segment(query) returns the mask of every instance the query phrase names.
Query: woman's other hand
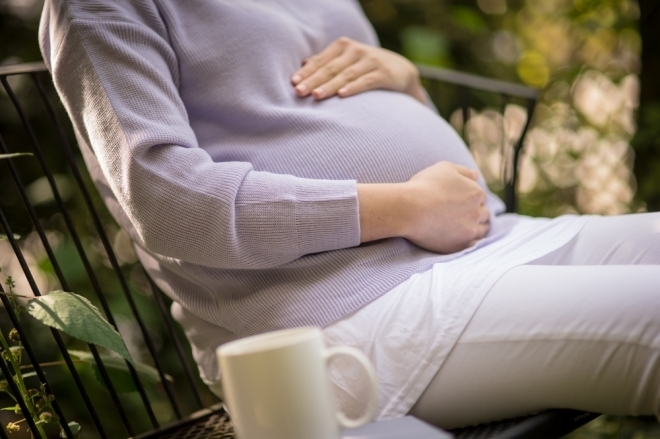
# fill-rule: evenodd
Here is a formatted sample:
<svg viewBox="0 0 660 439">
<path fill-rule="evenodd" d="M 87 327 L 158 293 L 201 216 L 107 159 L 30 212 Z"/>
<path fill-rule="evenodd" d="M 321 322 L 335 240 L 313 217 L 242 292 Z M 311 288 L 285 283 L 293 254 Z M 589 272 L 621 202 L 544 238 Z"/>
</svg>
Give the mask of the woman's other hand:
<svg viewBox="0 0 660 439">
<path fill-rule="evenodd" d="M 476 181 L 478 177 L 477 172 L 462 166 L 446 162 L 440 162 L 423 170 L 404 183 L 392 184 L 358 184 L 358 194 L 361 236 L 361 242 L 397 236 L 406 238 L 417 245 L 428 250 L 444 254 L 457 252 L 472 245 L 485 236 L 489 229 L 490 212 L 485 205 L 486 193 Z"/>
<path fill-rule="evenodd" d="M 321 52 L 307 60 L 302 67 L 292 75 L 291 80 L 299 97 L 305 97 L 311 94 L 315 99 L 320 100 L 336 95 L 346 97 L 372 89 L 386 89 L 409 94 L 421 102 L 425 103 L 425 98 L 419 78 L 419 73 L 414 64 L 402 56 L 388 50 L 363 44 L 342 36 L 333 42 Z"/>
</svg>

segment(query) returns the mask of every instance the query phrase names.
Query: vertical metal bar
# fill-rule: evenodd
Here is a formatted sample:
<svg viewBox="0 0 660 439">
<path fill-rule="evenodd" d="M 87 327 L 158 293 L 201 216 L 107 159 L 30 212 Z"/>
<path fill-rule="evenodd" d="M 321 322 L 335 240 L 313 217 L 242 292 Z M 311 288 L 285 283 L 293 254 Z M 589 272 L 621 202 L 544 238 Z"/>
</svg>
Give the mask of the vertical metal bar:
<svg viewBox="0 0 660 439">
<path fill-rule="evenodd" d="M 501 116 L 501 121 L 500 128 L 502 137 L 500 147 L 500 153 L 502 162 L 501 165 L 501 179 L 504 187 L 506 187 L 510 181 L 512 170 L 511 160 L 513 156 L 506 134 L 506 129 L 505 112 L 510 98 L 504 94 L 500 94 L 501 102 L 500 108 Z"/>
<path fill-rule="evenodd" d="M 114 405 L 129 436 L 134 436 L 135 433 L 131 426 L 127 416 L 122 406 L 117 393 L 112 383 L 106 368 L 95 345 L 91 344 L 87 344 L 92 354 L 107 388 L 109 392 Z"/>
<path fill-rule="evenodd" d="M 28 197 L 24 186 L 13 163 L 9 162 L 8 166 L 20 195 L 23 202 L 33 223 L 62 288 L 66 291 L 71 291 L 61 269 L 39 220 Z M 97 364 L 99 371 L 107 386 L 114 404 L 130 436 L 134 435 L 133 431 L 109 376 L 96 347 L 92 344 L 87 344 Z M 7 153 L 9 152 L 0 136 L 0 152 Z M 86 257 L 82 258 L 89 275 L 93 273 Z M 74 240 L 79 251 L 82 251 L 82 245 L 77 236 Z"/>
<path fill-rule="evenodd" d="M 9 439 L 6 432 L 4 428 L 4 426 L 0 425 L 0 439 Z"/>
<path fill-rule="evenodd" d="M 34 436 L 40 436 L 36 424 L 32 418 L 25 401 L 23 398 L 17 385 L 12 378 L 12 375 L 7 364 L 3 358 L 0 358 L 0 368 L 9 386 L 12 393 L 15 397 L 18 404 Z M 0 285 L 0 293 L 4 292 Z M 8 355 L 12 355 L 11 352 L 7 352 Z M 16 371 L 14 372 L 20 373 L 20 371 Z M 4 294 L 1 295 L 6 298 Z"/>
<path fill-rule="evenodd" d="M 31 78 L 37 89 L 40 95 L 52 122 L 56 127 L 61 144 L 75 180 L 93 220 L 97 232 L 101 235 L 100 229 L 105 234 L 84 181 L 80 173 L 65 135 L 63 129 L 37 76 L 33 73 Z M 78 253 L 83 261 L 84 266 L 97 296 L 111 325 L 118 331 L 118 326 L 116 322 L 94 272 L 87 258 L 82 245 L 76 234 L 72 232 Z M 126 361 L 127 366 L 138 391 L 153 427 L 158 428 L 158 423 L 145 390 L 133 364 Z M 69 219 L 68 212 L 62 203 L 60 210 L 62 211 L 70 231 L 74 230 L 73 222 Z M 53 189 L 54 193 L 57 190 L 56 185 Z"/>
<path fill-rule="evenodd" d="M 520 154 L 524 146 L 524 140 L 532 120 L 536 103 L 536 99 L 530 99 L 527 100 L 527 119 L 519 138 L 514 148 L 514 154 L 512 162 L 512 176 L 509 184 L 505 189 L 505 196 L 506 212 L 515 212 L 517 208 L 517 180 Z"/>
<path fill-rule="evenodd" d="M 462 128 L 462 136 L 466 143 L 468 142 L 467 135 L 467 127 L 470 117 L 470 110 L 469 106 L 470 100 L 470 95 L 465 87 L 460 87 L 460 101 L 462 112 L 462 117 L 463 121 Z"/>
<path fill-rule="evenodd" d="M 84 387 L 81 379 L 73 363 L 59 332 L 53 328 L 49 328 L 55 339 L 57 345 L 80 393 L 85 403 L 94 423 L 102 438 L 107 438 L 98 416 Z M 20 248 L 15 240 L 1 208 L 0 209 L 0 220 L 7 233 L 8 239 L 17 257 L 34 295 L 41 296 L 30 270 Z"/>
<path fill-rule="evenodd" d="M 176 354 L 180 362 L 183 367 L 186 378 L 189 384 L 195 400 L 200 409 L 204 407 L 203 402 L 189 362 L 184 354 L 182 345 L 174 327 L 171 315 L 168 311 L 160 290 L 155 284 L 148 274 L 144 273 L 148 279 L 154 296 L 159 307 L 160 313 L 164 320 L 170 338 L 174 345 Z"/>
<path fill-rule="evenodd" d="M 141 330 L 146 344 L 161 379 L 167 396 L 175 415 L 178 419 L 182 418 L 181 413 L 174 397 L 167 383 L 166 375 L 157 355 L 153 341 L 148 333 L 147 328 L 138 310 L 125 278 L 120 268 L 114 252 L 100 220 L 83 185 L 81 187 L 88 209 L 112 267 L 120 283 L 122 291 Z M 25 117 L 15 96 L 4 80 L 3 85 L 12 99 L 16 108 L 24 121 L 24 125 L 29 127 L 29 123 Z M 72 168 L 77 170 L 77 166 L 71 152 L 67 141 L 64 144 L 67 157 L 71 156 L 69 162 Z M 30 127 L 29 131 L 33 140 L 33 146 L 37 157 L 41 157 L 41 152 Z M 157 420 L 150 410 L 150 406 L 148 404 L 151 422 L 156 428 L 158 425 Z"/>
</svg>

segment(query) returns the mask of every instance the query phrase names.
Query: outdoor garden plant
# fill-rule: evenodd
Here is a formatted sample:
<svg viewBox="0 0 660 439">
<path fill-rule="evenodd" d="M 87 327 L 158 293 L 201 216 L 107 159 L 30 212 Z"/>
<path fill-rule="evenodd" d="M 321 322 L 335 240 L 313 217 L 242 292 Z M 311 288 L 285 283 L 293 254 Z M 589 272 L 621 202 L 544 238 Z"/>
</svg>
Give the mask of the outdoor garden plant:
<svg viewBox="0 0 660 439">
<path fill-rule="evenodd" d="M 135 390 L 128 368 L 124 360 L 131 362 L 142 379 L 149 383 L 156 383 L 160 381 L 157 371 L 150 366 L 133 361 L 120 334 L 110 325 L 95 306 L 84 297 L 74 293 L 59 291 L 54 291 L 42 296 L 36 297 L 23 296 L 14 292 L 15 283 L 9 275 L 4 283 L 7 288 L 2 294 L 8 296 L 15 313 L 19 316 L 26 313 L 45 325 L 52 327 L 80 340 L 102 347 L 118 355 L 100 355 L 117 392 L 130 392 Z M 54 396 L 46 392 L 44 384 L 40 384 L 38 388 L 29 388 L 25 380 L 36 375 L 31 366 L 22 364 L 23 355 L 23 347 L 18 331 L 13 327 L 6 336 L 0 331 L 1 356 L 10 371 L 10 376 L 4 376 L 0 383 L 0 392 L 6 392 L 17 404 L 0 409 L 14 411 L 17 415 L 30 416 L 39 430 L 38 435 L 43 438 L 47 437 L 42 426 L 51 423 L 57 425 L 58 420 L 51 407 Z M 77 350 L 67 350 L 75 362 L 87 363 L 92 367 L 99 383 L 105 385 L 91 353 Z M 6 424 L 6 431 L 11 432 L 20 431 L 25 418 Z M 41 367 L 60 366 L 65 361 L 55 361 L 40 364 Z M 74 434 L 80 430 L 80 425 L 70 421 L 69 425 Z M 26 407 L 21 408 L 21 400 Z M 19 298 L 27 302 L 22 304 Z"/>
</svg>

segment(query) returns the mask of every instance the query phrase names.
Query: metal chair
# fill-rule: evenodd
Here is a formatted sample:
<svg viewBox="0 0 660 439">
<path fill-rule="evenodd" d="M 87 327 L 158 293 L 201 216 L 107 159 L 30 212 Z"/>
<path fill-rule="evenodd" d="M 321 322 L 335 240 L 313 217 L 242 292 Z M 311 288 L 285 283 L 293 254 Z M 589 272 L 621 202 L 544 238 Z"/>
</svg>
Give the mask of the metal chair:
<svg viewBox="0 0 660 439">
<path fill-rule="evenodd" d="M 23 151 L 31 152 L 34 157 L 0 161 L 0 224 L 27 283 L 35 296 L 41 295 L 34 272 L 16 233 L 33 233 L 34 241 L 39 241 L 45 256 L 42 262 L 61 289 L 82 294 L 96 304 L 110 323 L 120 331 L 122 322 L 135 326 L 149 363 L 157 370 L 160 385 L 147 385 L 130 363 L 126 364 L 135 393 L 126 395 L 120 393 L 94 345 L 88 345 L 107 391 L 92 387 L 88 374 L 78 368 L 66 350 L 66 337 L 54 329 L 50 331 L 55 344 L 45 335 L 45 330 L 19 319 L 9 298 L 0 294 L 5 310 L 0 322 L 4 331 L 10 323 L 19 333 L 28 359 L 36 371 L 33 380 L 55 396 L 52 406 L 64 436 L 70 439 L 75 437 L 68 423 L 73 418 L 82 425 L 87 437 L 113 438 L 117 437 L 156 438 L 232 438 L 233 433 L 230 421 L 222 406 L 201 382 L 194 369 L 189 351 L 169 313 L 170 301 L 144 274 L 138 264 L 121 266 L 107 230 L 115 227 L 89 180 L 73 142 L 72 130 L 66 119 L 44 64 L 39 62 L 0 67 L 0 84 L 5 96 L 0 94 L 0 154 Z M 517 166 L 525 134 L 530 124 L 538 93 L 530 88 L 448 70 L 419 66 L 428 90 L 440 109 L 446 113 L 448 97 L 457 97 L 465 121 L 470 117 L 470 106 L 499 105 L 503 110 L 510 101 L 522 101 L 527 111 L 527 121 L 512 150 L 503 152 L 505 158 L 502 173 L 504 196 L 508 211 L 515 211 Z M 457 438 L 558 438 L 592 419 L 598 415 L 568 410 L 552 410 L 528 417 L 453 431 Z M 45 206 L 34 202 L 29 184 L 39 178 L 52 190 L 52 203 Z M 49 238 L 49 228 L 55 223 L 69 245 L 67 253 L 56 249 Z M 62 357 L 66 367 L 46 372 L 40 363 L 48 355 Z M 67 189 L 59 183 L 62 174 L 72 183 Z M 5 361 L 0 359 L 3 375 L 10 376 Z M 142 279 L 143 288 L 135 288 L 133 277 Z M 36 431 L 33 420 L 26 419 L 29 430 Z M 8 437 L 4 425 L 0 430 L 0 439 Z M 78 266 L 78 271 L 72 274 L 71 265 Z M 16 403 L 25 411 L 25 401 Z"/>
</svg>

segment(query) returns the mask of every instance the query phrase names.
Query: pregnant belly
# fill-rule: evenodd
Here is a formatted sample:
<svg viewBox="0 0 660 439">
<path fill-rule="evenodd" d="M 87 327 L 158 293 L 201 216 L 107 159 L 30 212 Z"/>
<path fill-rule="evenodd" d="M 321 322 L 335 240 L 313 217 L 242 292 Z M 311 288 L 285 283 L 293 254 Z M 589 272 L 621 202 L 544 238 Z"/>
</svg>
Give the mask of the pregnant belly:
<svg viewBox="0 0 660 439">
<path fill-rule="evenodd" d="M 449 124 L 430 109 L 408 96 L 398 93 L 383 91 L 372 91 L 344 99 L 334 98 L 318 103 L 304 102 L 305 107 L 264 112 L 260 126 L 268 125 L 269 129 L 257 129 L 249 133 L 222 133 L 223 143 L 206 149 L 215 159 L 250 162 L 256 170 L 319 179 L 354 179 L 361 183 L 381 183 L 406 181 L 417 172 L 439 161 L 448 161 L 477 169 L 464 143 Z"/>
</svg>

